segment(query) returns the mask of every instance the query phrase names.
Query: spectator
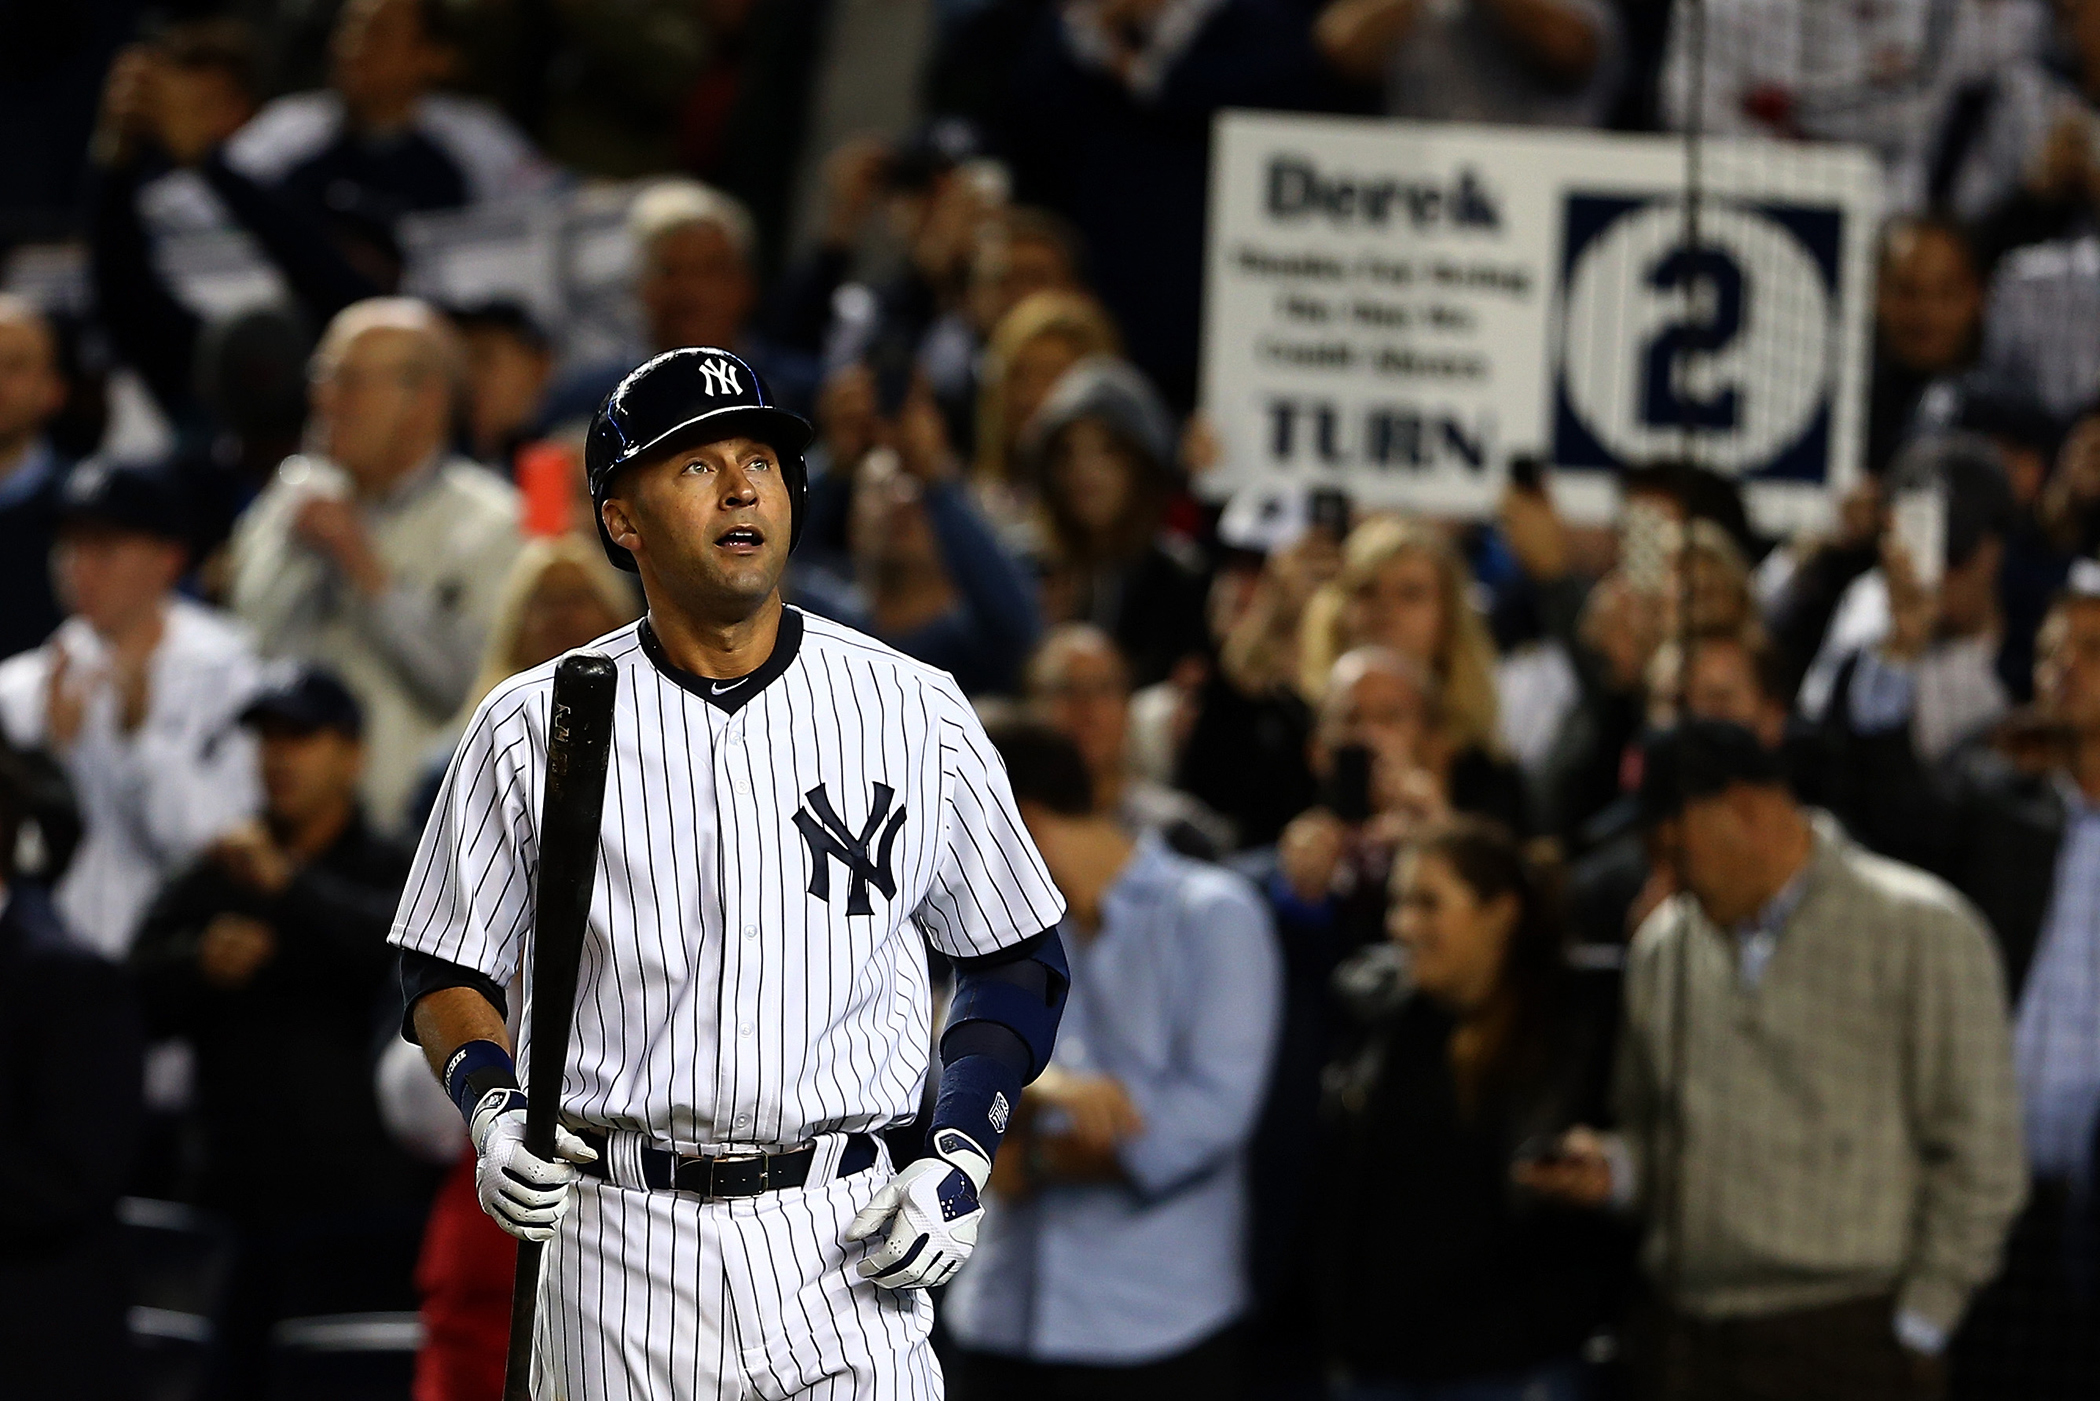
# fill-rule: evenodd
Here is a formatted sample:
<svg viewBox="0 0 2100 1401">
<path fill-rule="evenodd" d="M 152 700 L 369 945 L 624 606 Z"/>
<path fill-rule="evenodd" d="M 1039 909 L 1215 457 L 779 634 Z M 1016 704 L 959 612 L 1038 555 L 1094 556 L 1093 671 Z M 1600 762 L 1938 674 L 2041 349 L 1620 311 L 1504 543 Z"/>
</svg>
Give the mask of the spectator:
<svg viewBox="0 0 2100 1401">
<path fill-rule="evenodd" d="M 1810 0 L 1724 0 L 1708 6 L 1701 25 L 1691 22 L 1688 0 L 1676 0 L 1659 83 L 1664 124 L 1677 131 L 1690 125 L 1694 91 L 1701 97 L 1700 128 L 1710 136 L 1756 135 L 1857 142 L 1873 148 L 1891 170 L 1901 170 L 1929 138 L 1940 97 L 2017 60 L 2040 54 L 2047 45 L 2047 9 L 2040 5 L 2011 5 L 1972 0 L 1936 8 L 1932 0 L 1914 0 L 1866 9 L 1825 6 Z M 1695 34 L 1703 43 L 1706 73 L 1696 88 L 1692 80 L 1691 47 Z"/>
<path fill-rule="evenodd" d="M 1532 867 L 1508 830 L 1477 818 L 1459 818 L 1411 838 L 1395 867 L 1388 932 L 1407 954 L 1408 980 L 1389 980 L 1362 1011 L 1371 1021 L 1366 1047 L 1341 1065 L 1331 1113 L 1335 1146 L 1322 1213 L 1353 1224 L 1330 1240 L 1325 1283 L 1329 1354 L 1349 1378 L 1336 1394 L 1351 1401 L 1463 1396 L 1469 1401 L 1577 1401 L 1589 1393 L 1580 1353 L 1588 1338 L 1611 1322 L 1631 1280 L 1632 1242 L 1609 1217 L 1510 1191 L 1512 1168 L 1550 1150 L 1551 1139 L 1575 1124 L 1600 1122 L 1609 1086 L 1615 987 L 1600 996 L 1567 967 L 1552 874 Z"/>
<path fill-rule="evenodd" d="M 941 416 L 922 380 L 889 422 L 880 419 L 874 380 L 863 366 L 851 366 L 835 377 L 826 397 L 825 438 L 834 463 L 851 474 L 842 556 L 826 560 L 815 550 L 795 568 L 796 597 L 815 611 L 862 629 L 920 660 L 951 673 L 967 693 L 1010 692 L 1043 624 L 1031 583 L 1020 561 L 998 540 L 962 483 L 960 462 L 950 448 Z M 815 488 L 819 499 L 841 494 L 822 481 Z"/>
<path fill-rule="evenodd" d="M 478 705 L 505 679 L 584 646 L 638 616 L 634 587 L 609 564 L 601 547 L 587 535 L 573 534 L 527 540 L 510 566 L 489 631 L 479 669 L 444 734 L 426 753 L 423 772 L 408 811 L 407 832 L 421 832 L 461 736 Z M 411 1063 L 426 1080 L 427 1066 L 419 1056 Z"/>
<path fill-rule="evenodd" d="M 1383 923 L 1383 891 L 1393 851 L 1417 827 L 1461 811 L 1487 817 L 1521 831 L 1522 783 L 1513 767 L 1471 750 L 1458 751 L 1450 738 L 1435 679 L 1418 661 L 1390 648 L 1365 645 L 1336 660 L 1310 747 L 1310 766 L 1322 790 L 1322 802 L 1291 823 L 1276 848 L 1272 895 L 1285 908 L 1300 901 L 1306 913 L 1327 923 L 1341 910 L 1345 921 L 1344 949 L 1376 939 Z"/>
<path fill-rule="evenodd" d="M 1231 824 L 1185 793 L 1133 773 L 1129 746 L 1131 691 L 1127 664 L 1112 638 L 1092 624 L 1068 623 L 1053 629 L 1034 654 L 1027 671 L 1027 696 L 1041 719 L 1072 742 L 1086 762 L 1095 797 L 1095 812 L 1113 817 L 1130 836 L 1156 832 L 1169 847 L 1186 855 L 1214 860 L 1235 847 Z"/>
<path fill-rule="evenodd" d="M 969 319 L 980 340 L 990 337 L 1003 320 L 1019 303 L 1040 292 L 1076 293 L 1083 290 L 1082 251 L 1077 231 L 1064 219 L 1050 211 L 1027 207 L 1010 207 L 983 228 L 973 248 L 969 271 Z"/>
<path fill-rule="evenodd" d="M 645 187 L 629 207 L 628 232 L 637 262 L 634 286 L 645 342 L 617 360 L 585 367 L 564 377 L 552 392 L 544 416 L 554 424 L 588 417 L 625 374 L 652 355 L 692 345 L 730 348 L 757 370 L 777 401 L 785 407 L 805 411 L 815 398 L 817 371 L 815 358 L 768 340 L 750 324 L 758 296 L 753 264 L 755 231 L 750 215 L 735 198 L 697 181 L 668 178 Z"/>
<path fill-rule="evenodd" d="M 465 442 L 473 458 L 513 478 L 517 450 L 544 430 L 543 407 L 553 370 L 553 350 L 544 332 L 521 305 L 513 301 L 494 301 L 455 311 L 450 316 L 459 333 L 465 360 Z"/>
<path fill-rule="evenodd" d="M 1840 602 L 1824 642 L 1801 687 L 1802 714 L 1839 734 L 1889 728 L 1891 716 L 1902 710 L 1918 753 L 1929 766 L 2008 712 L 2011 697 L 1997 670 L 2004 631 L 1999 585 L 2014 512 L 1994 447 L 1976 435 L 1945 435 L 1915 442 L 1894 467 L 1906 479 L 1942 482 L 1947 496 L 1944 569 L 1937 588 L 1922 587 L 1893 530 L 1883 535 L 1882 565 L 1856 579 Z"/>
<path fill-rule="evenodd" d="M 1494 668 L 1498 741 L 1531 777 L 1542 771 L 1560 729 L 1577 700 L 1581 685 L 1575 667 L 1578 621 L 1592 582 L 1575 567 L 1573 535 L 1555 507 L 1542 467 L 1534 463 L 1537 473 L 1530 481 L 1516 480 L 1523 469 L 1512 469 L 1513 480 L 1501 496 L 1493 535 L 1482 535 L 1515 565 L 1498 579 L 1481 578 L 1493 601 L 1486 611 L 1489 635 L 1501 651 Z"/>
<path fill-rule="evenodd" d="M 1969 906 L 1933 877 L 1865 853 L 1830 820 L 1801 810 L 1786 790 L 1773 755 L 1739 725 L 1693 720 L 1646 745 L 1641 802 L 1674 856 L 1683 889 L 1643 924 L 1630 954 L 1617 1095 L 1621 1134 L 1607 1141 L 1583 1129 L 1562 1136 L 1557 1156 L 1523 1172 L 1527 1186 L 1583 1205 L 1634 1202 L 1647 1232 L 1644 1260 L 1659 1296 L 1644 1355 L 1653 1393 L 1663 1398 L 1780 1394 L 1805 1401 L 1937 1395 L 1942 1351 L 1973 1292 L 1996 1272 L 2005 1231 L 2026 1190 L 2002 980 L 1986 931 Z"/>
<path fill-rule="evenodd" d="M 1978 229 L 1987 264 L 2008 247 L 2061 236 L 2089 219 L 2097 169 L 2091 147 L 2092 97 L 2100 91 L 2100 11 L 2081 0 L 2055 5 L 2058 41 L 2046 58 L 2040 46 L 1941 94 L 1928 134 L 1904 168 L 1893 172 L 1894 198 L 1901 205 L 1944 214 Z"/>
<path fill-rule="evenodd" d="M 392 961 L 385 939 L 407 870 L 409 854 L 369 830 L 355 797 L 363 756 L 359 707 L 340 681 L 310 669 L 249 702 L 240 720 L 258 739 L 265 800 L 262 817 L 224 833 L 157 897 L 131 955 L 151 1035 L 185 1037 L 196 1049 L 198 1113 L 204 1146 L 203 1202 L 236 1222 L 244 1237 L 220 1323 L 219 1396 L 262 1396 L 265 1341 L 300 1233 L 325 1224 L 343 1248 L 375 1205 L 419 1206 L 420 1180 L 382 1133 L 368 1065 L 373 1026 Z M 355 1161 L 358 1170 L 329 1193 L 326 1223 L 316 1221 L 305 1171 L 324 1153 Z"/>
<path fill-rule="evenodd" d="M 1301 630 L 1297 682 L 1310 698 L 1323 694 L 1336 659 L 1354 647 L 1386 646 L 1433 672 L 1441 698 L 1445 739 L 1457 754 L 1492 760 L 1501 754 L 1494 646 L 1483 620 L 1470 602 L 1466 565 L 1436 527 L 1404 518 L 1383 515 L 1362 522 L 1346 538 L 1340 574 L 1307 603 Z"/>
<path fill-rule="evenodd" d="M 2100 234 L 2089 232 L 2013 250 L 1996 265 L 1987 299 L 1980 367 L 1988 381 L 2030 390 L 2043 409 L 2065 421 L 2085 410 L 2100 379 L 2100 349 L 2081 329 L 2100 313 Z"/>
<path fill-rule="evenodd" d="M 1923 400 L 1938 386 L 1946 386 L 1972 366 L 1979 348 L 1983 306 L 1983 284 L 1968 237 L 1954 224 L 1924 219 L 1897 219 L 1882 231 L 1875 306 L 1876 348 L 1870 383 L 1867 470 L 1879 476 L 1916 426 Z"/>
<path fill-rule="evenodd" d="M 51 563 L 69 618 L 43 646 L 0 664 L 0 722 L 13 745 L 47 748 L 62 759 L 80 800 L 86 836 L 56 893 L 57 908 L 71 932 L 104 957 L 121 958 L 131 945 L 139 918 L 162 883 L 205 846 L 254 812 L 257 798 L 253 748 L 232 724 L 258 683 L 258 667 L 248 636 L 224 616 L 173 592 L 190 558 L 182 503 L 164 471 L 91 459 L 72 470 L 63 488 L 60 535 Z"/>
<path fill-rule="evenodd" d="M 2086 1237 L 2077 1229 L 2094 1177 L 2095 1126 L 2100 1120 L 2100 991 L 2093 983 L 2100 938 L 2094 892 L 2100 889 L 2100 566 L 2080 564 L 2042 629 L 2036 688 L 2042 734 L 2055 739 L 2041 763 L 1979 745 L 1962 752 L 1925 792 L 1891 781 L 1893 804 L 1918 801 L 1944 870 L 1992 921 L 2016 996 L 2014 1057 L 2023 1097 L 2033 1199 L 2013 1232 L 2005 1274 L 1982 1295 L 1956 1351 L 1956 1377 L 1987 1395 L 2074 1396 L 2100 1389 L 2100 1317 L 2078 1261 Z"/>
<path fill-rule="evenodd" d="M 999 216 L 1008 185 L 1002 168 L 982 157 L 980 133 L 967 121 L 936 117 L 896 144 L 866 137 L 841 144 L 825 161 L 826 215 L 818 247 L 791 269 L 777 296 L 773 319 L 782 339 L 811 354 L 823 353 L 833 364 L 860 356 L 872 343 L 887 342 L 909 360 L 918 358 L 936 324 L 960 311 L 968 289 L 973 255 L 983 230 Z M 877 285 L 849 281 L 849 273 L 878 211 L 904 249 L 904 265 Z"/>
<path fill-rule="evenodd" d="M 364 811 L 377 830 L 397 833 L 422 757 L 456 712 L 474 673 L 518 541 L 515 491 L 469 461 L 447 455 L 462 364 L 456 339 L 438 314 L 418 301 L 379 298 L 350 307 L 333 321 L 313 359 L 315 437 L 321 456 L 290 458 L 238 526 L 232 548 L 230 602 L 255 629 L 265 651 L 326 664 L 349 685 L 363 707 L 368 744 L 362 791 Z"/>
<path fill-rule="evenodd" d="M 1053 209 L 1077 225 L 1087 248 L 1092 285 L 1126 334 L 1125 352 L 1179 413 L 1195 403 L 1210 132 L 1215 113 L 1232 107 L 1300 111 L 1322 100 L 1325 77 L 1311 41 L 1309 8 L 1292 0 L 1167 0 L 1150 4 L 1091 0 L 1063 7 L 1016 5 L 1026 34 L 995 120 L 1014 165 L 1016 192 L 1023 202 Z"/>
<path fill-rule="evenodd" d="M 9 1390 L 26 1397 L 63 1397 L 86 1401 L 128 1401 L 136 1394 L 126 1327 L 128 1273 L 115 1207 L 126 1182 L 140 1127 L 142 1040 L 131 990 L 117 968 L 80 948 L 41 887 L 15 868 L 36 782 L 19 755 L 0 747 L 0 1029 L 0 1111 L 10 1123 L 39 1126 L 37 1150 L 10 1155 L 0 1196 L 0 1349 L 5 1351 Z"/>
<path fill-rule="evenodd" d="M 1384 84 L 1386 109 L 1391 115 L 1426 120 L 1565 127 L 1600 127 L 1613 106 L 1622 69 L 1618 15 L 1610 5 L 1593 0 L 1486 0 L 1462 6 L 1439 7 L 1408 0 L 1332 0 L 1320 13 L 1313 35 L 1325 59 L 1350 81 Z"/>
<path fill-rule="evenodd" d="M 1046 614 L 1056 621 L 1089 621 L 1109 632 L 1128 659 L 1135 683 L 1148 686 L 1164 678 L 1181 660 L 1207 652 L 1207 563 L 1191 541 L 1166 529 L 1167 510 L 1178 485 L 1172 420 L 1147 381 L 1129 364 L 1102 357 L 1077 363 L 1061 377 L 1026 426 L 1021 453 L 1041 496 L 1049 534 L 1043 590 Z"/>
<path fill-rule="evenodd" d="M 1209 598 L 1210 629 L 1218 660 L 1191 696 L 1187 735 L 1173 772 L 1175 785 L 1234 821 L 1244 847 L 1272 846 L 1284 827 L 1317 799 L 1306 757 L 1313 716 L 1297 685 L 1298 639 L 1305 607 L 1340 569 L 1340 541 L 1330 526 L 1311 527 L 1304 492 L 1241 491 L 1230 502 L 1218 522 L 1219 563 Z"/>
<path fill-rule="evenodd" d="M 41 645 L 61 619 L 52 588 L 49 560 L 57 531 L 62 465 L 43 428 L 62 409 L 67 391 L 58 369 L 56 340 L 48 320 L 26 300 L 0 294 L 0 595 L 8 604 L 0 613 L 0 658 Z"/>
<path fill-rule="evenodd" d="M 227 144 L 256 111 L 253 37 L 238 21 L 219 19 L 178 23 L 155 41 L 126 50 L 110 68 L 93 156 L 97 167 L 91 211 L 92 271 L 98 311 L 120 356 L 142 377 L 166 415 L 193 434 L 246 425 L 260 386 L 244 382 L 237 393 L 213 395 L 200 381 L 213 370 L 211 309 L 194 288 L 177 281 L 184 266 L 167 235 L 220 234 L 221 258 L 253 259 L 244 270 L 285 300 L 279 314 L 321 321 L 378 289 L 371 272 L 355 270 L 336 247 L 321 212 L 234 169 L 226 160 Z M 219 423 L 204 422 L 214 409 L 223 413 Z"/>
<path fill-rule="evenodd" d="M 1679 632 L 1678 616 L 1689 594 L 1691 633 L 1741 630 L 1754 618 L 1746 566 L 1732 534 L 1707 514 L 1685 522 L 1671 515 L 1684 509 L 1684 497 L 1663 495 L 1637 479 L 1629 485 L 1627 510 L 1621 522 L 1618 566 L 1589 593 L 1580 619 L 1575 661 L 1582 689 L 1535 781 L 1535 799 L 1544 826 L 1580 853 L 1619 828 L 1613 806 L 1623 796 L 1629 756 L 1647 716 L 1646 682 L 1657 646 Z M 1684 583 L 1688 555 L 1690 588 Z"/>
<path fill-rule="evenodd" d="M 1667 729 L 1681 715 L 1737 723 L 1750 731 L 1766 748 L 1782 756 L 1786 776 L 1797 797 L 1836 807 L 1844 795 L 1843 785 L 1832 778 L 1824 750 L 1809 726 L 1793 721 L 1789 676 L 1779 653 L 1756 626 L 1694 633 L 1689 640 L 1690 663 L 1680 682 L 1676 639 L 1661 644 L 1650 663 L 1647 688 L 1649 725 Z M 1656 851 L 1652 833 L 1642 830 L 1635 801 L 1628 797 L 1614 807 L 1608 820 L 1592 823 L 1587 851 L 1568 869 L 1569 917 L 1580 939 L 1593 945 L 1624 944 L 1653 909 L 1678 890 L 1673 867 Z"/>
<path fill-rule="evenodd" d="M 525 139 L 489 104 L 439 91 L 459 61 L 447 8 L 440 0 L 347 0 L 337 15 L 331 41 L 330 88 L 278 98 L 263 107 L 226 147 L 226 164 L 251 180 L 284 191 L 331 227 L 345 257 L 378 287 L 391 288 L 397 282 L 400 256 L 394 232 L 402 215 L 533 194 L 549 185 L 550 172 Z"/>
<path fill-rule="evenodd" d="M 1034 499 L 1033 483 L 1026 480 L 1018 458 L 1021 438 L 1031 420 L 1065 373 L 1087 357 L 1120 354 L 1120 336 L 1107 314 L 1094 299 L 1078 292 L 1039 292 L 1022 299 L 995 325 L 986 344 L 976 419 L 975 484 L 1002 525 L 1018 524 Z"/>
<path fill-rule="evenodd" d="M 2044 533 L 2055 548 L 2086 556 L 2100 546 L 2100 410 L 2082 413 L 2065 438 L 2055 469 L 2044 487 L 2035 514 Z"/>
<path fill-rule="evenodd" d="M 1279 987 L 1274 938 L 1259 900 L 1240 877 L 1172 854 L 1155 836 L 1133 838 L 1095 808 L 1088 770 L 1071 742 L 1040 726 L 1020 725 L 994 731 L 1022 816 L 1066 899 L 1072 985 L 1060 1042 L 1047 1071 L 1025 1093 L 994 1176 L 978 1245 L 948 1294 L 947 1322 L 961 1349 L 954 1392 L 961 1398 L 1233 1397 L 1241 1390 L 1235 1329 L 1251 1298 L 1241 1247 L 1246 1207 L 1245 1153 L 1275 1037 Z"/>
</svg>

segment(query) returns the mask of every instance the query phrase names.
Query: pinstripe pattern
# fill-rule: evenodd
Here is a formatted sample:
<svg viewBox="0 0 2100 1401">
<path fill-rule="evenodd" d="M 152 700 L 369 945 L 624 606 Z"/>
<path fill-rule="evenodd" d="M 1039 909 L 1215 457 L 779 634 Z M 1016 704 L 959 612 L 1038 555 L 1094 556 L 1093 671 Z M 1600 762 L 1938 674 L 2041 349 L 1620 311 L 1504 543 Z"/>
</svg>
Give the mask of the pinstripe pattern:
<svg viewBox="0 0 2100 1401">
<path fill-rule="evenodd" d="M 936 1401 L 942 1394 L 942 1374 L 927 1342 L 933 1310 L 924 1292 L 876 1290 L 852 1270 L 869 1246 L 840 1244 L 844 1228 L 889 1174 L 888 1161 L 853 1177 L 730 1203 L 703 1203 L 685 1194 L 641 1191 L 586 1179 L 547 1257 L 535 1347 L 535 1395 L 544 1401 L 685 1401 L 689 1398 L 751 1397 L 766 1401 Z"/>
<path fill-rule="evenodd" d="M 563 1119 L 682 1151 L 798 1144 L 825 1133 L 875 1130 L 913 1117 L 930 1057 L 932 1006 L 924 942 L 959 957 L 992 952 L 1057 924 L 1064 905 L 1019 820 L 1000 761 L 952 680 L 844 627 L 794 614 L 781 630 L 793 660 L 764 668 L 720 703 L 701 693 L 722 688 L 668 672 L 633 624 L 595 643 L 621 672 L 595 890 L 584 940 L 575 1025 L 563 1083 Z M 838 1236 L 881 1179 L 873 1174 L 728 1205 L 588 1183 L 551 1251 L 540 1357 L 563 1380 L 542 1396 L 733 1396 L 937 1397 L 940 1379 L 922 1343 L 930 1315 L 923 1297 L 877 1290 L 844 1273 Z M 532 887 L 553 663 L 499 686 L 470 723 L 420 846 L 391 940 L 508 982 L 523 959 L 528 986 Z M 894 896 L 868 884 L 869 915 L 847 914 L 851 870 L 813 850 L 794 820 L 819 784 L 841 824 L 857 835 L 867 826 L 878 782 L 895 791 Z M 809 894 L 815 860 L 829 860 L 828 900 Z M 531 1035 L 529 1011 L 520 1032 L 520 1065 Z"/>
</svg>

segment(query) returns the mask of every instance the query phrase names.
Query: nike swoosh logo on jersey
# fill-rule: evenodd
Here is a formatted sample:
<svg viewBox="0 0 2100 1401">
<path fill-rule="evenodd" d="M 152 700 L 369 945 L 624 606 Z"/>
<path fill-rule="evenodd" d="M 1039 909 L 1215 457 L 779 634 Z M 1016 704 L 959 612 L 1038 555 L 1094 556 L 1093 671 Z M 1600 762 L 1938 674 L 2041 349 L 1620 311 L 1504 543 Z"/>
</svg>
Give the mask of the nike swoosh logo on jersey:
<svg viewBox="0 0 2100 1401">
<path fill-rule="evenodd" d="M 711 693 L 715 695 L 721 695 L 740 686 L 751 678 L 747 676 L 732 681 L 724 682 L 714 682 L 711 688 Z"/>
</svg>

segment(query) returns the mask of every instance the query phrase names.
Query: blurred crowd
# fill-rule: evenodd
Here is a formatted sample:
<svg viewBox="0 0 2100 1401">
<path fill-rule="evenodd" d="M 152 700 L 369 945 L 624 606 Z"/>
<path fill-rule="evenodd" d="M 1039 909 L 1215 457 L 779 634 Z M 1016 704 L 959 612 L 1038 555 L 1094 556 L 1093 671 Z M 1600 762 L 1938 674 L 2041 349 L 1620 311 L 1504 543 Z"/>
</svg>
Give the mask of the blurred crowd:
<svg viewBox="0 0 2100 1401">
<path fill-rule="evenodd" d="M 2100 0 L 1684 0 L 344 0 L 341 5 L 102 4 L 9 12 L 0 200 L 0 792 L 0 1104 L 32 1134 L 0 1176 L 0 1345 L 39 1396 L 130 1397 L 119 1196 L 194 1204 L 236 1241 L 213 1304 L 203 1397 L 272 1396 L 272 1329 L 287 1316 L 421 1309 L 417 1401 L 495 1396 L 510 1247 L 477 1213 L 459 1124 L 406 1042 L 386 937 L 413 842 L 467 717 L 498 682 L 630 621 L 642 600 L 599 552 L 578 470 L 582 425 L 620 375 L 665 348 L 732 347 L 819 430 L 788 599 L 951 673 L 984 711 L 1072 915 L 1073 962 L 1095 987 L 1001 1154 L 986 1248 L 941 1305 L 958 1396 L 1224 1394 L 1451 1401 L 1599 1397 L 2072 1397 L 2100 1386 L 2100 75 Z M 1209 118 L 1226 107 L 1863 142 L 1883 161 L 1893 210 L 1878 237 L 1865 466 L 1820 532 L 1768 538 L 1731 481 L 1684 461 L 1627 469 L 1608 526 L 1563 519 L 1548 464 L 1518 463 L 1493 519 L 1425 520 L 1290 486 L 1204 493 L 1220 445 L 1195 406 Z M 532 295 L 422 296 L 431 216 L 550 207 L 583 191 L 613 201 L 619 337 L 580 338 Z M 1205 939 L 1147 902 L 1172 861 L 1214 868 Z M 360 1163 L 324 1221 L 301 1189 L 319 1157 Z M 245 296 L 200 297 L 192 275 L 206 253 L 239 271 Z M 1926 489 L 1944 505 L 1937 533 L 1906 531 L 1895 504 Z"/>
</svg>

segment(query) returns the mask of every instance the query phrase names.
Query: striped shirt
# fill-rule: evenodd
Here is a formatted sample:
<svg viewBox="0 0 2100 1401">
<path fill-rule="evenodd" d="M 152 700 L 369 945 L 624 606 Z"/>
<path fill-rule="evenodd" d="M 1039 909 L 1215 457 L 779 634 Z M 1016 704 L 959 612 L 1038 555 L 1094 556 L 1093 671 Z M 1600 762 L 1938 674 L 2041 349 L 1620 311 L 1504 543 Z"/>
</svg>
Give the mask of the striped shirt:
<svg viewBox="0 0 2100 1401">
<path fill-rule="evenodd" d="M 953 680 L 851 630 L 787 608 L 772 657 L 737 681 L 701 679 L 673 665 L 644 621 L 593 643 L 616 664 L 618 689 L 598 867 L 579 974 L 578 1006 L 564 1080 L 563 1115 L 570 1123 L 636 1133 L 676 1151 L 795 1144 L 827 1132 L 872 1130 L 914 1117 L 930 1056 L 932 1002 L 925 944 L 957 958 L 992 953 L 1057 925 L 1065 907 L 1018 816 L 1003 766 Z M 445 779 L 398 913 L 391 942 L 479 971 L 501 986 L 523 965 L 528 986 L 536 851 L 553 662 L 500 685 L 480 707 Z M 520 1063 L 531 1038 L 530 1012 L 521 1020 Z"/>
</svg>

